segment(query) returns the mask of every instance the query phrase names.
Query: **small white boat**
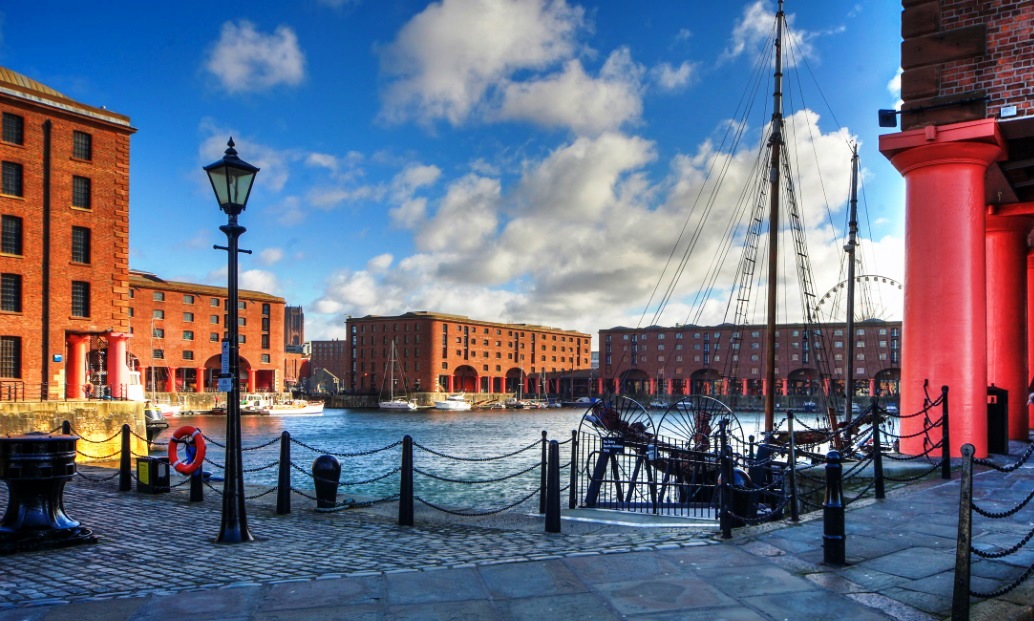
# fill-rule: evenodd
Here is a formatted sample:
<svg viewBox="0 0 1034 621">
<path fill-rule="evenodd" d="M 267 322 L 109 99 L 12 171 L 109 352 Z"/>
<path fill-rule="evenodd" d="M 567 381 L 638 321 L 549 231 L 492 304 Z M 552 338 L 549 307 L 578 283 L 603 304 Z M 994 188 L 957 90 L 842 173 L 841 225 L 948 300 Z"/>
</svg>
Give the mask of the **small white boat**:
<svg viewBox="0 0 1034 621">
<path fill-rule="evenodd" d="M 409 411 L 414 411 L 418 409 L 416 401 L 405 396 L 396 396 L 395 389 L 399 378 L 402 380 L 403 392 L 407 392 L 408 388 L 405 376 L 402 368 L 398 361 L 396 345 L 394 338 L 391 342 L 390 356 L 386 366 L 381 399 L 378 404 L 379 409 Z M 400 377 L 396 378 L 396 371 Z"/>
<path fill-rule="evenodd" d="M 466 400 L 463 393 L 456 394 L 447 396 L 445 400 L 441 401 L 436 401 L 434 405 L 434 409 L 458 411 L 466 411 L 472 409 L 472 404 Z"/>
<path fill-rule="evenodd" d="M 273 416 L 321 416 L 324 408 L 324 403 L 319 401 L 291 400 L 273 404 L 259 409 L 256 413 Z"/>
<path fill-rule="evenodd" d="M 414 411 L 418 409 L 418 407 L 414 400 L 408 400 L 402 397 L 398 397 L 396 398 L 379 402 L 378 407 L 381 409 L 395 410 Z"/>
</svg>

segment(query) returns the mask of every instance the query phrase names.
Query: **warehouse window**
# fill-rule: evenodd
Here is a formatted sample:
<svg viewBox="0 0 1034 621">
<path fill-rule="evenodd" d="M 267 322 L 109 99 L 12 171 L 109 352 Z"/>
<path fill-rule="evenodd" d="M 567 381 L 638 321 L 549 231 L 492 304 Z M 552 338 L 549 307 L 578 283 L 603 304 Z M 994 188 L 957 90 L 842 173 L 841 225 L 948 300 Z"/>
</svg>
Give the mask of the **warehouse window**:
<svg viewBox="0 0 1034 621">
<path fill-rule="evenodd" d="M 90 283 L 81 281 L 72 281 L 72 317 L 90 317 Z"/>
<path fill-rule="evenodd" d="M 13 144 L 22 145 L 24 140 L 24 120 L 21 116 L 5 112 L 2 115 L 2 138 L 3 142 Z"/>
<path fill-rule="evenodd" d="M 10 215 L 3 215 L 0 219 L 0 252 L 13 255 L 22 255 L 23 251 L 22 234 L 22 218 Z"/>
<path fill-rule="evenodd" d="M 83 227 L 72 227 L 72 261 L 77 263 L 90 264 L 91 247 L 91 233 L 90 229 Z"/>
<path fill-rule="evenodd" d="M 91 209 L 91 179 L 79 176 L 73 176 L 72 193 L 72 206 L 83 209 Z"/>
<path fill-rule="evenodd" d="M 92 136 L 87 133 L 79 131 L 73 131 L 73 157 L 77 159 L 86 160 L 92 160 Z"/>
<path fill-rule="evenodd" d="M 23 184 L 22 165 L 17 163 L 4 161 L 2 164 L 2 188 L 0 188 L 0 192 L 5 195 L 19 197 L 23 196 Z"/>
</svg>

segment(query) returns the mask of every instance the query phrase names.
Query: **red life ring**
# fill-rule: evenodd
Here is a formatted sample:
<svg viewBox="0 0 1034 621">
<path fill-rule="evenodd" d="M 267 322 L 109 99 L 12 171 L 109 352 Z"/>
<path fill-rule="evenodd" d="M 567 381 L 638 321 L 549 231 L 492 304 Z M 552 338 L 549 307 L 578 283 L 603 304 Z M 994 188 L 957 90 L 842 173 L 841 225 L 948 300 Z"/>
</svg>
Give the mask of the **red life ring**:
<svg viewBox="0 0 1034 621">
<path fill-rule="evenodd" d="M 199 469 L 204 461 L 206 449 L 201 429 L 196 429 L 190 426 L 184 426 L 175 431 L 168 445 L 169 464 L 178 472 L 185 475 L 190 475 Z M 186 462 L 179 460 L 177 447 L 179 443 L 194 445 L 196 450 L 193 460 Z"/>
</svg>

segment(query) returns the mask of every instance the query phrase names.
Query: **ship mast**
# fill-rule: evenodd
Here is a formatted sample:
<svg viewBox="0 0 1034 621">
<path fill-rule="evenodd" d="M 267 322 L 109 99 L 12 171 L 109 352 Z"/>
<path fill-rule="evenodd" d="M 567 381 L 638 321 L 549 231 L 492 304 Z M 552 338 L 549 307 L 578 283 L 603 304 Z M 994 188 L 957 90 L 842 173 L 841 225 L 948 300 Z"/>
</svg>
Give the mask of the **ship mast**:
<svg viewBox="0 0 1034 621">
<path fill-rule="evenodd" d="M 782 78 L 782 43 L 784 16 L 783 0 L 779 0 L 776 17 L 777 25 L 777 33 L 775 43 L 775 65 L 773 99 L 772 132 L 768 145 L 771 151 L 769 172 L 770 194 L 768 275 L 767 296 L 767 345 L 765 392 L 765 431 L 771 431 L 774 425 L 776 362 L 776 315 L 778 267 L 778 252 L 780 201 L 780 158 L 783 145 Z"/>
<path fill-rule="evenodd" d="M 847 424 L 851 422 L 853 413 L 855 330 L 854 326 L 855 282 L 855 252 L 857 244 L 856 236 L 858 231 L 857 212 L 858 154 L 855 145 L 852 155 L 852 167 L 849 224 L 849 236 L 845 248 L 848 258 L 846 307 L 847 306 L 846 328 L 847 344 L 847 358 L 845 384 L 845 415 Z"/>
</svg>

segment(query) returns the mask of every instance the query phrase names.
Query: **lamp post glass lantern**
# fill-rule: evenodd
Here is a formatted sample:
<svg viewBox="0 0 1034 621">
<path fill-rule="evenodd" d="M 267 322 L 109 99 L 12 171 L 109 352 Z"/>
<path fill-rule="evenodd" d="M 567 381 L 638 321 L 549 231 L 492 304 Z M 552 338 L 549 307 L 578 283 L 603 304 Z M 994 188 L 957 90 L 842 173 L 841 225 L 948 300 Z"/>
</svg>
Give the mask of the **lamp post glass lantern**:
<svg viewBox="0 0 1034 621">
<path fill-rule="evenodd" d="M 250 254 L 249 250 L 239 250 L 239 238 L 247 230 L 237 222 L 238 215 L 245 210 L 255 175 L 260 169 L 239 159 L 231 137 L 223 158 L 205 167 L 221 209 L 228 217 L 228 223 L 219 227 L 227 238 L 227 246 L 217 246 L 213 248 L 228 251 L 228 268 L 226 344 L 222 368 L 229 372 L 220 376 L 220 385 L 229 383 L 227 394 L 225 471 L 221 526 L 215 541 L 219 543 L 238 543 L 254 540 L 247 526 L 245 506 L 241 440 L 240 395 L 238 254 L 242 252 Z"/>
</svg>

